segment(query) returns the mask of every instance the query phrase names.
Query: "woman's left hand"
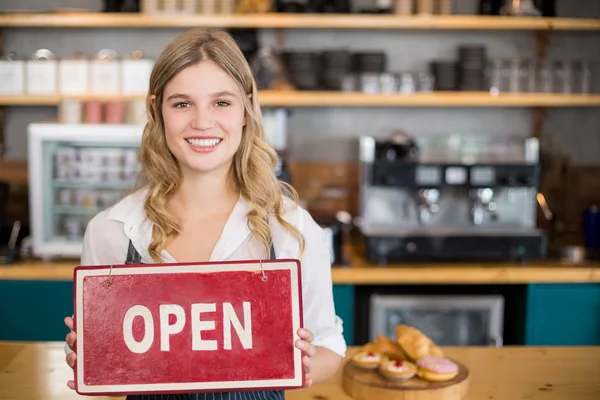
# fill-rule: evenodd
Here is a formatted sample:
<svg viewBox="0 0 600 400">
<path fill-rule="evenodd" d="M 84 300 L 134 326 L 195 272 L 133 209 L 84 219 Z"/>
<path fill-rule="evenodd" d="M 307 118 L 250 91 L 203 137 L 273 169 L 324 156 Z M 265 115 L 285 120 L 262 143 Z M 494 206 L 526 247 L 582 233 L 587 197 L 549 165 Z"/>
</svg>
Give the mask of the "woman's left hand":
<svg viewBox="0 0 600 400">
<path fill-rule="evenodd" d="M 313 371 L 313 366 L 311 358 L 315 355 L 317 351 L 316 347 L 312 344 L 314 337 L 312 333 L 308 329 L 304 328 L 300 328 L 297 333 L 300 338 L 296 341 L 295 346 L 303 352 L 302 361 L 306 375 L 306 378 L 304 387 L 308 387 L 312 386 L 312 381 L 311 374 Z"/>
</svg>

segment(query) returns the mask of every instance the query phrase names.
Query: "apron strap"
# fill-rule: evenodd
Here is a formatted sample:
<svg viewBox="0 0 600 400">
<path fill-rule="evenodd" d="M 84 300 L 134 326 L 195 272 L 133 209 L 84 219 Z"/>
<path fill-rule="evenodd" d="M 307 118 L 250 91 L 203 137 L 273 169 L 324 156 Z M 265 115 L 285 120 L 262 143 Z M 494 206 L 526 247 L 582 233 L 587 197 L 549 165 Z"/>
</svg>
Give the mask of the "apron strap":
<svg viewBox="0 0 600 400">
<path fill-rule="evenodd" d="M 125 262 L 125 264 L 141 264 L 141 256 L 137 250 L 135 248 L 131 240 L 129 242 L 127 254 Z"/>
<path fill-rule="evenodd" d="M 276 255 L 275 250 L 273 244 L 271 244 L 270 249 L 270 254 L 269 258 L 272 260 L 276 259 L 277 258 Z"/>
</svg>

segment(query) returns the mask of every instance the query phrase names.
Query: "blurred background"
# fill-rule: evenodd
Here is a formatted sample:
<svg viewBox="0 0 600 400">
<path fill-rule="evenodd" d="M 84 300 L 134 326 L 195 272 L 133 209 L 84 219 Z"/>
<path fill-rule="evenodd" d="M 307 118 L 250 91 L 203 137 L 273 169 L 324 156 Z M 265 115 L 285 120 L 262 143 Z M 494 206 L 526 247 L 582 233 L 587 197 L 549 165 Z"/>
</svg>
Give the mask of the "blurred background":
<svg viewBox="0 0 600 400">
<path fill-rule="evenodd" d="M 72 313 L 72 269 L 77 266 L 85 225 L 96 213 L 114 204 L 130 190 L 139 170 L 138 154 L 149 76 L 154 60 L 166 44 L 190 27 L 226 28 L 240 45 L 257 78 L 267 138 L 281 157 L 275 173 L 298 190 L 303 204 L 330 235 L 335 302 L 349 344 L 362 344 L 382 333 L 391 336 L 398 322 L 416 326 L 442 345 L 600 345 L 600 211 L 600 3 L 596 0 L 329 0 L 1 0 L 0 11 L 0 296 L 2 320 L 17 318 L 23 323 L 0 327 L 0 340 L 63 340 L 62 318 Z M 5 307 L 10 301 L 20 308 Z"/>
</svg>

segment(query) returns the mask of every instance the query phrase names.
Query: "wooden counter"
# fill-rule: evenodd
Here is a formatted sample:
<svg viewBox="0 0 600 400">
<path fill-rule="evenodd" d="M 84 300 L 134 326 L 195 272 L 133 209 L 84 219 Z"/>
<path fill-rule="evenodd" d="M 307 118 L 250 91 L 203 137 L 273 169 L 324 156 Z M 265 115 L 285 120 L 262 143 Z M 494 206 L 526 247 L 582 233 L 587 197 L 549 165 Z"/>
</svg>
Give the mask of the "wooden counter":
<svg viewBox="0 0 600 400">
<path fill-rule="evenodd" d="M 460 361 L 467 366 L 472 374 L 470 391 L 465 400 L 505 400 L 528 399 L 561 400 L 569 399 L 586 400 L 596 400 L 600 398 L 600 347 L 551 347 L 547 348 L 525 347 L 508 347 L 504 348 L 444 348 L 447 355 Z M 63 343 L 38 343 L 0 342 L 0 400 L 40 399 L 51 400 L 57 399 L 66 400 L 83 398 L 66 387 L 65 382 L 73 376 L 65 361 Z M 341 368 L 335 378 L 311 388 L 287 392 L 285 400 L 351 400 L 341 390 Z M 352 354 L 356 349 L 350 348 L 348 354 Z M 95 397 L 100 400 L 108 398 Z"/>
<path fill-rule="evenodd" d="M 600 263 L 592 263 L 581 265 L 570 265 L 562 264 L 558 261 L 543 261 L 524 264 L 504 263 L 485 263 L 481 262 L 467 263 L 414 263 L 394 264 L 384 267 L 373 266 L 360 257 L 354 257 L 350 267 L 334 267 L 332 274 L 333 284 L 517 284 L 540 283 L 579 283 L 600 282 Z M 0 266 L 0 280 L 27 280 L 68 281 L 72 280 L 73 270 L 78 264 L 76 260 L 49 262 L 38 261 L 22 262 L 8 266 Z"/>
</svg>

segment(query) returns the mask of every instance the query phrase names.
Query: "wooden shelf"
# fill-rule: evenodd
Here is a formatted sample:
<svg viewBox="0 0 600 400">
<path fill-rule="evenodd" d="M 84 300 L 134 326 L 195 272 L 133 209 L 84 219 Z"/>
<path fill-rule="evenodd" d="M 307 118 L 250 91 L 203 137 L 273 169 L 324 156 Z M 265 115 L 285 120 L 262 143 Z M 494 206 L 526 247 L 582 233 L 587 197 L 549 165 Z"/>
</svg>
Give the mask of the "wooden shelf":
<svg viewBox="0 0 600 400">
<path fill-rule="evenodd" d="M 393 94 L 382 94 L 372 95 L 352 92 L 278 91 L 267 90 L 259 93 L 260 105 L 266 106 L 311 107 L 315 106 L 348 107 L 517 107 L 591 107 L 600 106 L 600 95 L 525 93 L 507 93 L 494 96 L 487 92 L 451 92 L 417 93 L 411 95 Z M 63 96 L 24 96 L 0 96 L 0 106 L 57 106 L 61 101 Z M 128 100 L 144 98 L 140 96 L 65 96 L 83 101 L 93 99 L 104 100 L 119 99 Z"/>
<path fill-rule="evenodd" d="M 582 265 L 564 265 L 557 261 L 543 261 L 522 265 L 510 263 L 413 263 L 395 264 L 384 267 L 373 266 L 357 256 L 350 267 L 336 267 L 332 269 L 332 280 L 334 284 L 377 285 L 412 284 L 517 284 L 540 283 L 581 283 L 600 282 L 600 263 L 593 263 Z M 17 264 L 0 268 L 0 280 L 22 280 L 65 281 L 72 280 L 74 268 L 79 265 L 77 260 L 68 261 L 46 262 L 38 260 L 18 262 Z"/>
<path fill-rule="evenodd" d="M 60 96 L 31 95 L 30 95 L 0 95 L 0 106 L 55 106 L 59 104 L 61 100 Z"/>
<path fill-rule="evenodd" d="M 189 27 L 242 28 L 286 28 L 309 29 L 313 28 L 330 29 L 395 29 L 418 30 L 600 30 L 600 19 L 550 18 L 488 16 L 469 15 L 433 16 L 370 15 L 362 14 L 290 14 L 286 13 L 193 15 L 158 15 L 127 13 L 54 13 L 26 14 L 0 14 L 0 27 L 90 28 L 138 28 L 147 27 L 156 28 Z"/>
<path fill-rule="evenodd" d="M 0 182 L 13 183 L 21 184 L 28 182 L 27 161 L 18 161 L 0 160 Z"/>
<path fill-rule="evenodd" d="M 266 91 L 259 94 L 260 103 L 264 106 L 283 106 L 306 107 L 316 106 L 375 107 L 475 107 L 527 107 L 531 106 L 544 107 L 595 106 L 600 106 L 600 95 L 571 95 L 532 93 L 508 93 L 494 96 L 487 92 L 451 92 L 417 93 L 409 95 L 395 94 L 381 94 L 373 95 L 350 92 L 342 92 Z"/>
</svg>

